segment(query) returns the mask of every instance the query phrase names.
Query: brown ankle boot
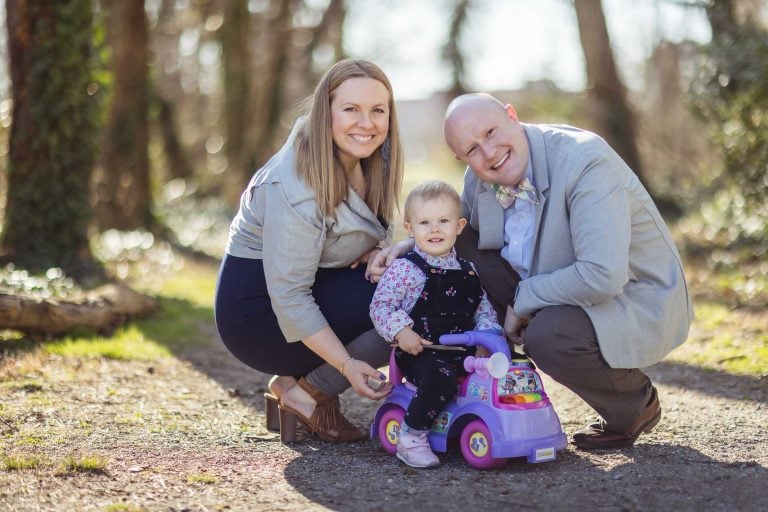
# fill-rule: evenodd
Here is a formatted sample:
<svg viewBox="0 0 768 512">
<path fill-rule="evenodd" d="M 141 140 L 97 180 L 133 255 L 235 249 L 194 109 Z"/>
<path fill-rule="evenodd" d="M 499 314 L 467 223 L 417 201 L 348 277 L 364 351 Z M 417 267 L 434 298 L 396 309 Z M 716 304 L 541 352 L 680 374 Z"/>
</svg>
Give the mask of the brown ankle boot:
<svg viewBox="0 0 768 512">
<path fill-rule="evenodd" d="M 362 440 L 368 437 L 367 433 L 350 422 L 342 415 L 338 397 L 326 393 L 315 387 L 302 377 L 297 384 L 314 399 L 316 403 L 315 409 L 309 418 L 292 408 L 281 404 L 280 408 L 285 412 L 289 412 L 313 434 L 317 434 L 322 439 L 328 442 L 345 442 Z"/>
</svg>

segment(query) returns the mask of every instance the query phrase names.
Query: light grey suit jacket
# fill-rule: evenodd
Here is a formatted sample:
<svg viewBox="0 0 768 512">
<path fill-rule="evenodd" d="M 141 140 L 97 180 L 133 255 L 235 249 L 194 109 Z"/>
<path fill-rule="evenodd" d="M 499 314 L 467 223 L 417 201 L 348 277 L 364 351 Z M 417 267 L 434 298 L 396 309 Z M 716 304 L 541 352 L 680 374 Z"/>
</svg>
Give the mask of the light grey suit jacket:
<svg viewBox="0 0 768 512">
<path fill-rule="evenodd" d="M 647 191 L 620 157 L 598 135 L 569 126 L 523 124 L 530 146 L 534 179 L 539 196 L 536 212 L 536 232 L 530 277 L 520 282 L 514 308 L 517 313 L 527 317 L 550 305 L 575 305 L 583 308 L 593 323 L 602 355 L 612 368 L 638 368 L 656 363 L 687 338 L 693 312 L 680 257 L 670 233 Z M 503 245 L 504 213 L 489 185 L 479 180 L 471 169 L 467 169 L 462 197 L 464 213 L 472 227 L 479 231 L 479 249 L 500 249 Z"/>
</svg>

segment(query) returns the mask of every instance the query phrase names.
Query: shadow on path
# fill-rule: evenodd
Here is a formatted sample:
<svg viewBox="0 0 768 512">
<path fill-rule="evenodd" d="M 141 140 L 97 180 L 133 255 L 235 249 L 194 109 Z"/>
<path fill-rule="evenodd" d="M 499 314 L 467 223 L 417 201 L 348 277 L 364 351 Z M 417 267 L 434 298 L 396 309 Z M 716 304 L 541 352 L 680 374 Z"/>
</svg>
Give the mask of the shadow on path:
<svg viewBox="0 0 768 512">
<path fill-rule="evenodd" d="M 760 403 L 768 403 L 768 376 L 762 376 L 736 375 L 716 370 L 712 370 L 682 363 L 663 361 L 644 370 L 651 378 L 656 383 L 692 390 L 712 396 L 718 396 L 730 399 L 752 401 Z"/>
<path fill-rule="evenodd" d="M 722 462 L 685 445 L 641 443 L 630 449 L 594 453 L 577 451 L 570 446 L 555 462 L 539 464 L 511 461 L 498 471 L 482 472 L 469 467 L 456 449 L 440 456 L 444 464 L 433 470 L 418 470 L 407 467 L 383 451 L 376 439 L 354 444 L 335 445 L 303 437 L 301 442 L 289 446 L 298 455 L 284 469 L 284 480 L 300 494 L 315 503 L 338 511 L 379 510 L 508 510 L 522 508 L 529 510 L 679 510 L 683 511 L 758 510 L 768 501 L 768 468 L 753 461 Z M 646 370 L 658 384 L 692 390 L 714 397 L 766 403 L 765 379 L 707 370 L 686 364 L 662 362 Z M 229 354 L 211 328 L 212 343 L 206 347 L 180 353 L 181 357 L 231 391 L 232 395 L 257 411 L 263 412 L 262 394 L 269 376 L 251 370 Z M 353 419 L 362 424 L 369 421 L 376 404 L 355 399 Z"/>
<path fill-rule="evenodd" d="M 768 501 L 768 488 L 764 484 L 768 475 L 767 469 L 752 462 L 730 464 L 719 462 L 689 447 L 651 444 L 640 444 L 629 450 L 603 452 L 598 457 L 571 449 L 561 452 L 557 461 L 537 465 L 509 460 L 500 470 L 481 472 L 468 467 L 456 450 L 440 456 L 444 464 L 434 470 L 418 470 L 407 467 L 391 456 L 383 454 L 377 443 L 369 441 L 352 450 L 323 444 L 322 449 L 304 445 L 295 448 L 301 455 L 288 465 L 285 471 L 285 480 L 294 488 L 312 501 L 334 510 L 344 511 L 441 510 L 673 510 L 690 511 L 721 510 L 757 510 Z"/>
</svg>

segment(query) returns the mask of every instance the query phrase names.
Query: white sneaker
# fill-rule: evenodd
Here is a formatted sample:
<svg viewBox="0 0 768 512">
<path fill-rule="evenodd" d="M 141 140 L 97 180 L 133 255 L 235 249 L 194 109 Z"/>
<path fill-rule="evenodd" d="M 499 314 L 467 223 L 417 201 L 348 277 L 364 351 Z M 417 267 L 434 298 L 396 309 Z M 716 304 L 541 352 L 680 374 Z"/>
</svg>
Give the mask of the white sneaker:
<svg viewBox="0 0 768 512">
<path fill-rule="evenodd" d="M 429 445 L 427 438 L 427 432 L 401 432 L 398 440 L 396 456 L 409 466 L 416 468 L 429 468 L 438 466 L 440 462 L 438 457 L 434 454 Z"/>
</svg>

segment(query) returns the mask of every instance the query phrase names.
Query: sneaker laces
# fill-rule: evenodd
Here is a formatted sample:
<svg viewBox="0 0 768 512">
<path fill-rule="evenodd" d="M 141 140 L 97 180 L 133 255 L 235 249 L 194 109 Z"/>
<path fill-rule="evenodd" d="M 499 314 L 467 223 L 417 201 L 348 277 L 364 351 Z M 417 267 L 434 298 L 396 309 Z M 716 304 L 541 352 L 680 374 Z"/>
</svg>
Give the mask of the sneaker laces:
<svg viewBox="0 0 768 512">
<path fill-rule="evenodd" d="M 409 449 L 418 448 L 429 448 L 429 444 L 427 438 L 427 432 L 419 432 L 417 433 L 410 432 L 402 434 L 401 437 L 405 446 L 406 442 L 408 445 L 404 447 Z"/>
</svg>

